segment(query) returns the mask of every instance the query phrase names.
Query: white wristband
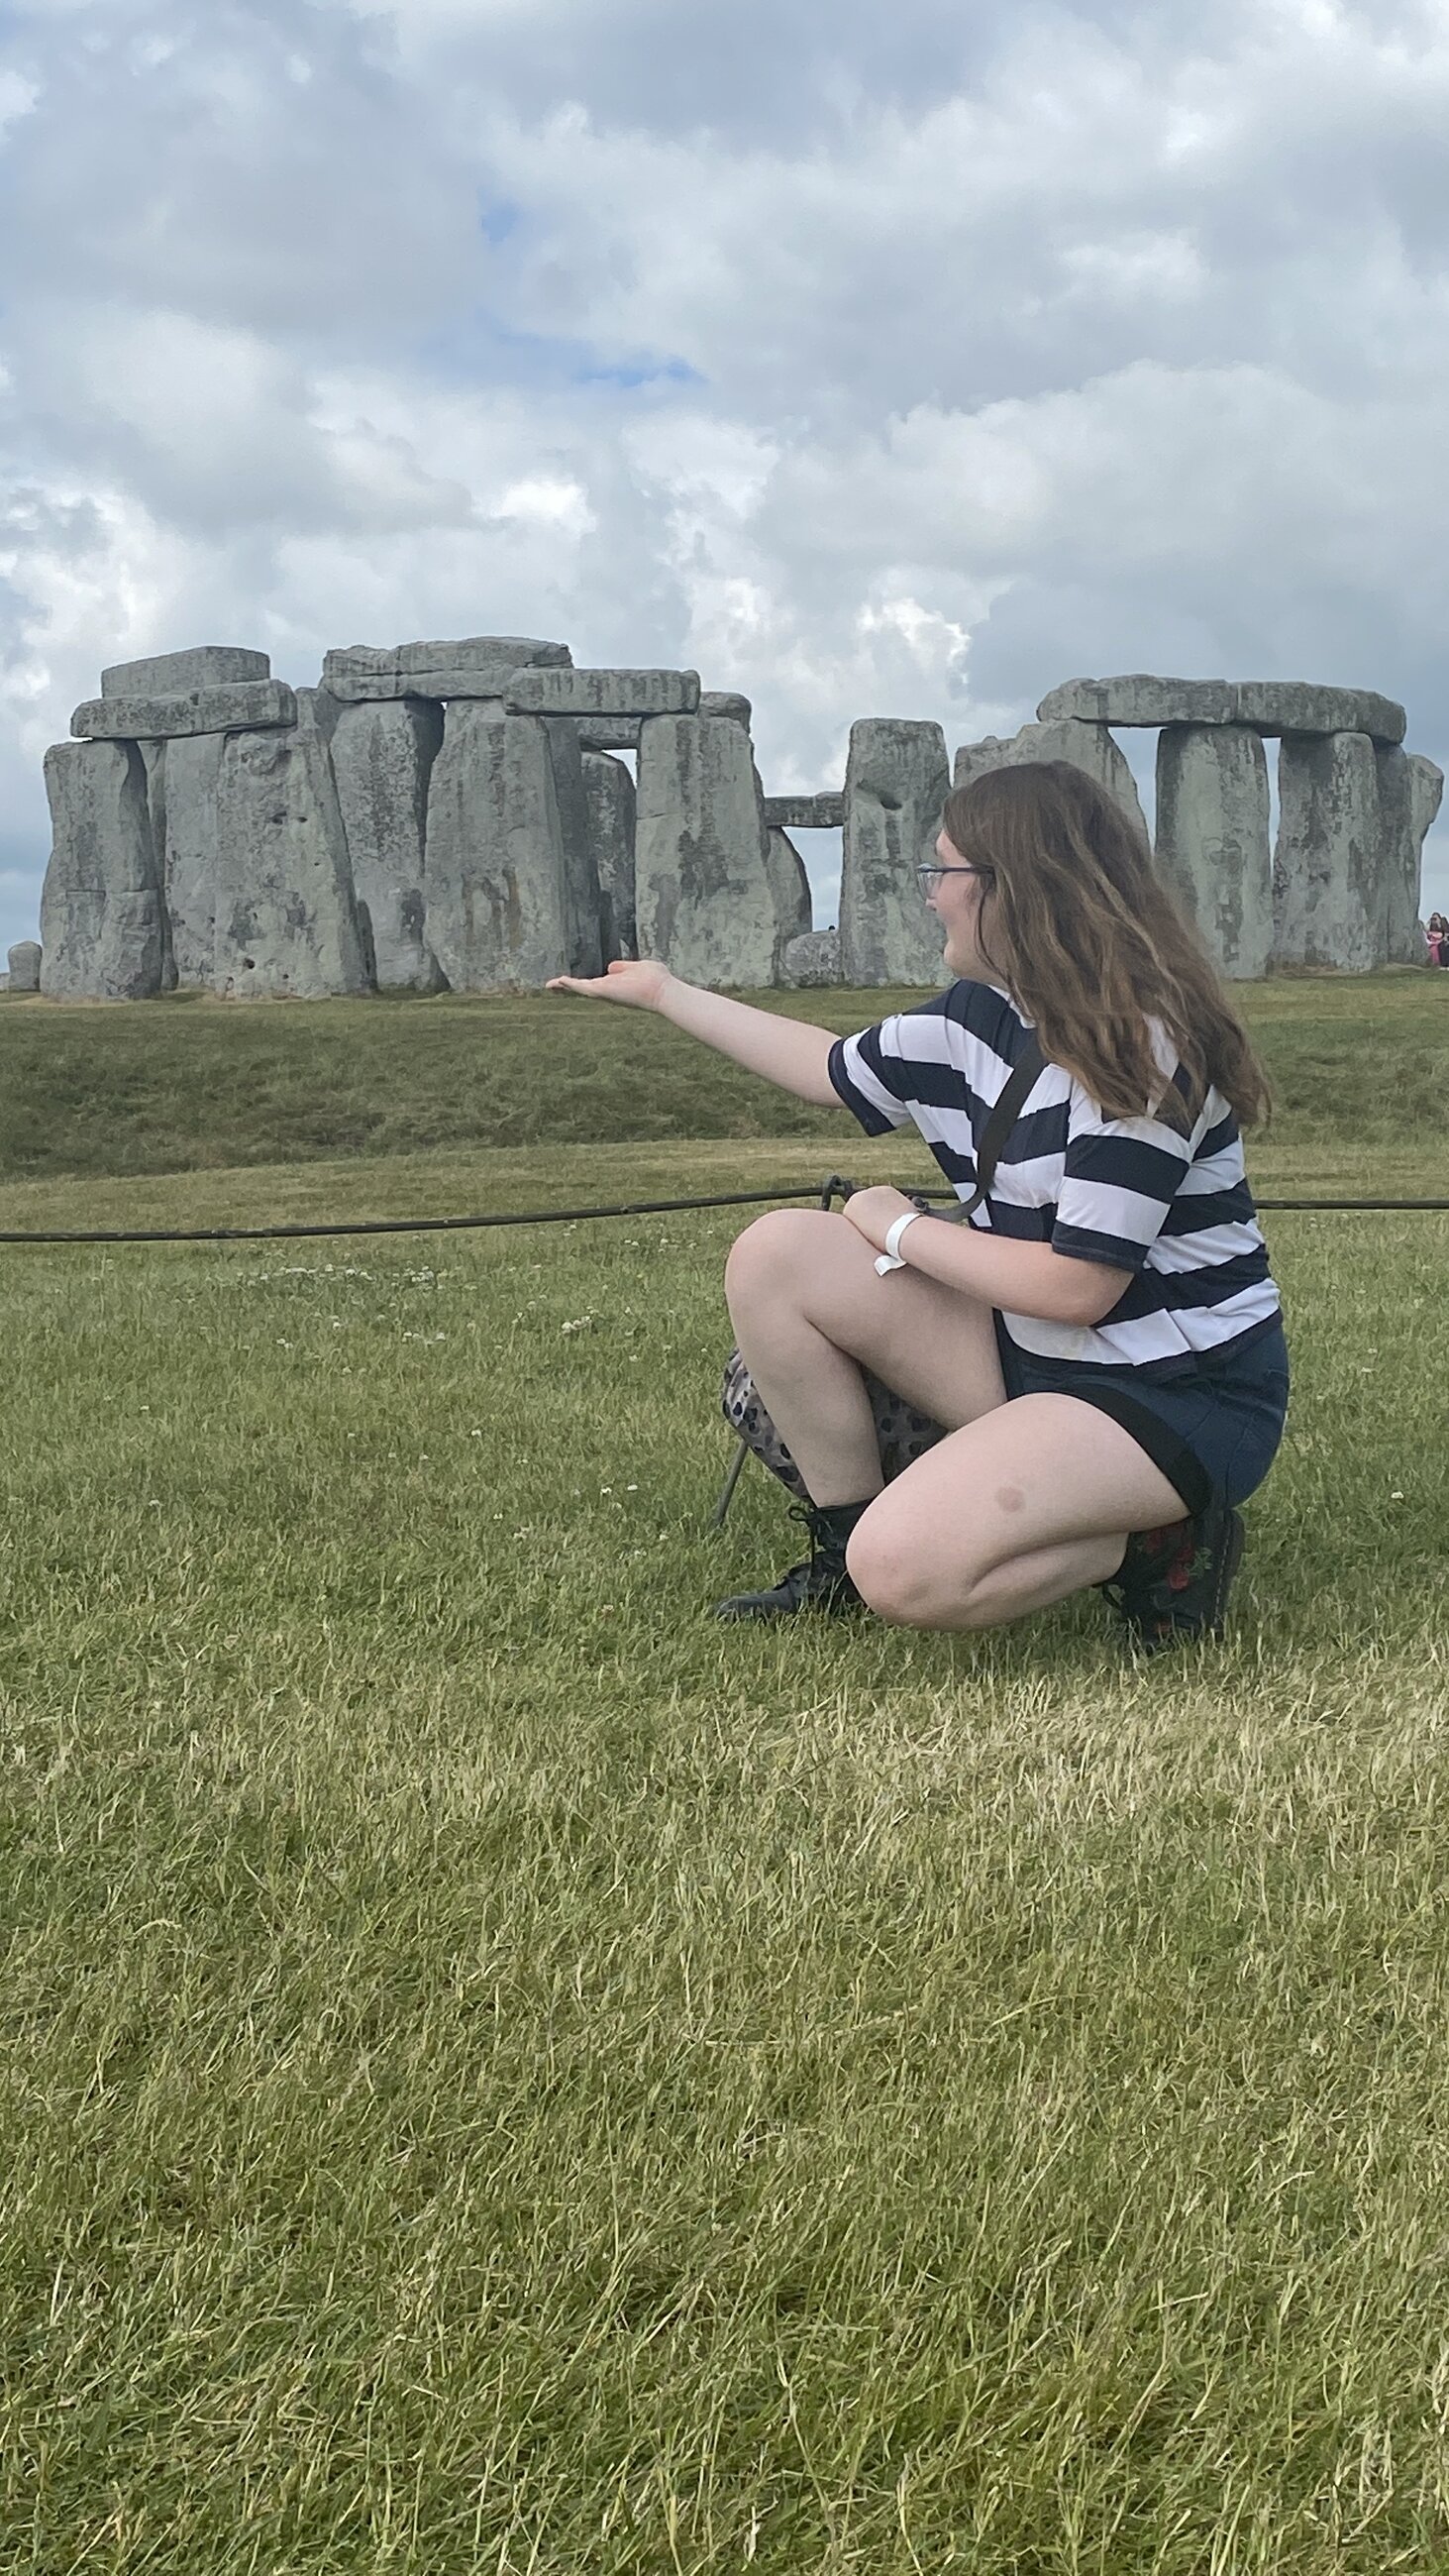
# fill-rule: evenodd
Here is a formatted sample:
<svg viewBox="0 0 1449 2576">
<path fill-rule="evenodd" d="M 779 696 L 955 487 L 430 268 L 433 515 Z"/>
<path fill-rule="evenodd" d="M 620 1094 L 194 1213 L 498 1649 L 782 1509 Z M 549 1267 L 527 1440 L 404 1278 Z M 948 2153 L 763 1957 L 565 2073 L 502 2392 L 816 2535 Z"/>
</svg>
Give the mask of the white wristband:
<svg viewBox="0 0 1449 2576">
<path fill-rule="evenodd" d="M 876 1257 L 874 1265 L 877 1273 L 882 1276 L 906 1266 L 899 1250 L 900 1241 L 905 1229 L 920 1218 L 924 1211 L 913 1209 L 893 1221 L 887 1233 L 885 1252 Z"/>
</svg>

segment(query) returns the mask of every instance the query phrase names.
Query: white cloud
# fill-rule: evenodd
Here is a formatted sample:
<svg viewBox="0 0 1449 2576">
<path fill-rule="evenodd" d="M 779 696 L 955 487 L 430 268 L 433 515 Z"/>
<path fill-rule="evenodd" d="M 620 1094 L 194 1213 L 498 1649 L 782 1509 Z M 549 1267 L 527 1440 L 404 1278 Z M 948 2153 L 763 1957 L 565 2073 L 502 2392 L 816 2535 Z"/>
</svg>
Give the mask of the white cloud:
<svg viewBox="0 0 1449 2576">
<path fill-rule="evenodd" d="M 1179 0 L 1024 1 L 965 12 L 956 0 L 740 0 L 728 18 L 656 0 L 27 0 L 0 65 L 0 192 L 27 253 L 4 320 L 3 433 L 11 492 L 0 559 L 5 872 L 0 941 L 32 932 L 46 841 L 39 757 L 108 660 L 199 640 L 261 643 L 285 677 L 313 679 L 326 644 L 496 629 L 559 636 L 584 660 L 679 660 L 751 695 L 766 785 L 782 790 L 838 781 L 851 717 L 881 711 L 937 718 L 953 740 L 1010 727 L 1073 671 L 1137 668 L 1362 682 L 1407 699 L 1412 745 L 1449 756 L 1449 668 L 1432 572 L 1449 532 L 1439 456 L 1449 377 L 1443 126 L 1449 117 L 1449 24 L 1439 0 L 1231 0 L 1207 15 Z"/>
</svg>

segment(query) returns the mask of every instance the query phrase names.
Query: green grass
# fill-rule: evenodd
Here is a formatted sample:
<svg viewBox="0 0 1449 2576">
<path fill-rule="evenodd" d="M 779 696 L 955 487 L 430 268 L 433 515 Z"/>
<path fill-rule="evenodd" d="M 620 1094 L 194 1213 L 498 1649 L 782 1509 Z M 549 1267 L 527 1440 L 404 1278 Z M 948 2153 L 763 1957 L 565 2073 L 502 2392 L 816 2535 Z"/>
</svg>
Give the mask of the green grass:
<svg viewBox="0 0 1449 2576">
<path fill-rule="evenodd" d="M 542 994 L 536 997 L 226 1005 L 191 996 L 139 1006 L 59 1005 L 18 997 L 0 1012 L 0 1178 L 135 1175 L 422 1152 L 721 1138 L 828 1138 L 840 1131 L 837 1113 L 814 1109 L 727 1065 L 652 1016 Z M 1364 978 L 1290 978 L 1236 988 L 1278 1090 L 1274 1135 L 1289 1148 L 1326 1141 L 1409 1145 L 1436 1132 L 1449 1091 L 1449 977 L 1403 972 Z M 847 1031 L 919 996 L 866 991 L 751 995 L 762 1006 Z"/>
<path fill-rule="evenodd" d="M 217 1248 L 0 1250 L 6 1548 L 1 1562 L 0 2567 L 50 2576 L 475 2576 L 961 2571 L 973 2576 L 1364 2576 L 1449 2565 L 1449 2067 L 1449 1684 L 1442 1615 L 1449 1478 L 1440 1387 L 1448 1218 L 1273 1218 L 1297 1382 L 1287 1445 L 1259 1501 L 1226 1645 L 1136 1671 L 1094 1596 L 981 1641 L 826 1622 L 777 1634 L 716 1627 L 712 1600 L 788 1559 L 783 1497 L 752 1464 L 721 1536 L 705 1527 L 732 1446 L 714 1408 L 727 1328 L 718 1281 L 738 1211 L 454 1237 Z M 553 1203 L 924 1166 L 833 1121 L 821 1137 L 430 1152 L 128 1179 L 120 1178 L 7 1184 L 0 1222 L 191 1221 Z M 1373 1189 L 1386 1161 L 1335 1138 L 1332 1124 L 1279 1162 Z M 1407 1081 L 1421 1025 L 1386 980 L 1363 1047 Z M 1392 1147 L 1389 1169 L 1432 1157 L 1438 1129 Z"/>
</svg>

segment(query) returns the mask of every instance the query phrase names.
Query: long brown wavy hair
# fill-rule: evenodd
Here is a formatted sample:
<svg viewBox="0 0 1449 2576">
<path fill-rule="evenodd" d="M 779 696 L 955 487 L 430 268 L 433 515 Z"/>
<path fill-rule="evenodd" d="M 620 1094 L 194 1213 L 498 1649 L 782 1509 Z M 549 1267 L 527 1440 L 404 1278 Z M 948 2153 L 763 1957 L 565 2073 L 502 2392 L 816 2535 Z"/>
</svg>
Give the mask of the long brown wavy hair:
<svg viewBox="0 0 1449 2576">
<path fill-rule="evenodd" d="M 946 798 L 942 828 L 964 861 L 984 871 L 975 942 L 985 962 L 1035 1027 L 1045 1057 L 1069 1070 L 1108 1117 L 1141 1116 L 1151 1102 L 1159 1115 L 1188 1128 L 1214 1085 L 1244 1125 L 1265 1117 L 1271 1104 L 1267 1080 L 1213 965 L 1154 870 L 1146 840 L 1090 775 L 1065 762 L 1044 762 L 989 771 Z M 1158 1022 L 1178 1056 L 1179 1078 L 1167 1087 L 1151 1041 L 1150 1020 Z"/>
</svg>

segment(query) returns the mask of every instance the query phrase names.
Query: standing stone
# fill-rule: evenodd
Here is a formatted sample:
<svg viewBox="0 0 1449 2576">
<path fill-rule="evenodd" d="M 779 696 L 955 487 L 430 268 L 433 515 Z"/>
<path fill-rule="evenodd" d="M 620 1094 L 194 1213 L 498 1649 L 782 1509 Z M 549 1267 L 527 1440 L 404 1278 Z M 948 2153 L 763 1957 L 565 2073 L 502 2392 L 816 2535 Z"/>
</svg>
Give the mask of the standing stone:
<svg viewBox="0 0 1449 2576">
<path fill-rule="evenodd" d="M 1003 767 L 1061 761 L 1083 770 L 1107 791 L 1146 847 L 1149 838 L 1135 780 L 1125 757 L 1106 725 L 1067 718 L 1024 725 L 1015 736 L 1003 739 L 990 737 L 957 749 L 953 785 L 958 789 L 969 785 L 975 777 Z"/>
<path fill-rule="evenodd" d="M 150 825 L 145 768 L 136 743 L 98 742 L 54 745 L 46 754 L 44 774 L 55 836 L 41 899 L 42 989 L 50 997 L 130 1000 L 153 997 L 164 989 L 169 958 L 159 867 Z"/>
<path fill-rule="evenodd" d="M 424 890 L 427 799 L 432 768 L 443 740 L 443 708 L 436 701 L 404 697 L 393 701 L 338 704 L 331 736 L 331 758 L 357 903 L 367 909 L 379 990 L 434 993 L 444 981 L 426 935 Z"/>
<path fill-rule="evenodd" d="M 554 753 L 546 727 L 536 718 L 506 716 L 497 706 L 462 700 L 448 705 L 442 748 L 433 764 L 428 805 L 424 885 L 428 942 L 451 988 L 463 991 L 537 989 L 549 976 L 574 971 L 568 936 L 566 855 L 555 781 Z"/>
<path fill-rule="evenodd" d="M 625 764 L 605 753 L 584 752 L 582 762 L 591 843 L 599 878 L 601 942 L 604 962 L 637 955 L 635 908 L 635 864 L 636 792 L 634 780 Z"/>
<path fill-rule="evenodd" d="M 218 851 L 217 826 L 217 783 L 226 736 L 211 735 L 174 740 L 166 746 L 164 824 L 161 842 L 163 882 L 177 981 L 186 987 L 210 987 L 215 966 Z"/>
<path fill-rule="evenodd" d="M 543 718 L 553 770 L 563 857 L 564 929 L 571 974 L 594 977 L 603 971 L 604 955 L 602 940 L 600 883 L 591 834 L 578 727 L 566 718 Z"/>
<path fill-rule="evenodd" d="M 1378 788 L 1373 744 L 1365 732 L 1330 735 L 1285 735 L 1281 744 L 1278 777 L 1280 819 L 1274 865 L 1274 966 L 1312 966 L 1364 972 L 1380 962 L 1384 904 Z"/>
<path fill-rule="evenodd" d="M 165 740 L 139 742 L 147 786 L 147 802 L 153 849 L 161 875 L 163 904 L 168 924 L 166 957 L 163 969 L 163 992 L 174 990 L 178 981 L 174 941 L 169 935 L 169 913 L 165 893 L 165 854 L 167 803 L 166 775 L 168 746 Z M 201 738 L 217 741 L 219 737 Z"/>
<path fill-rule="evenodd" d="M 11 993 L 38 993 L 41 988 L 41 971 L 43 952 L 40 942 L 24 941 L 10 947 L 8 951 L 8 988 Z"/>
<path fill-rule="evenodd" d="M 737 722 L 749 731 L 752 720 L 752 705 L 748 697 L 734 692 L 701 692 L 697 711 L 702 715 L 719 717 Z"/>
<path fill-rule="evenodd" d="M 837 985 L 842 981 L 839 931 L 834 927 L 824 930 L 807 932 L 786 944 L 781 963 L 780 982 L 788 988 L 805 989 Z"/>
<path fill-rule="evenodd" d="M 232 734 L 223 745 L 216 778 L 216 899 L 213 980 L 216 992 L 228 998 L 320 997 L 366 992 L 370 981 L 342 822 L 325 735 L 313 708 L 307 705 L 290 731 Z"/>
<path fill-rule="evenodd" d="M 642 718 L 637 717 L 600 717 L 576 720 L 582 751 L 589 752 L 637 751 Z"/>
<path fill-rule="evenodd" d="M 842 980 L 853 985 L 939 985 L 949 980 L 942 965 L 940 927 L 926 907 L 916 869 L 932 862 L 950 777 L 940 725 L 899 719 L 865 719 L 851 727 L 845 791 L 845 815 L 839 924 Z"/>
<path fill-rule="evenodd" d="M 1158 743 L 1156 805 L 1156 864 L 1185 916 L 1194 926 L 1219 970 L 1230 978 L 1251 979 L 1266 975 L 1273 948 L 1273 873 L 1269 839 L 1269 788 L 1262 740 L 1256 731 L 1243 726 L 1173 726 L 1163 728 Z"/>
<path fill-rule="evenodd" d="M 660 959 L 685 980 L 704 985 L 769 986 L 774 978 L 777 950 L 777 916 L 758 787 L 748 735 L 733 719 L 664 714 L 643 723 L 639 748 L 636 844 L 636 920 L 639 954 Z"/>
<path fill-rule="evenodd" d="M 103 669 L 101 677 L 102 698 L 148 697 L 163 696 L 251 681 L 265 681 L 271 676 L 268 654 L 247 648 L 206 646 L 126 662 Z"/>
<path fill-rule="evenodd" d="M 809 878 L 800 854 L 783 829 L 766 828 L 767 865 L 775 911 L 776 947 L 771 980 L 777 984 L 783 981 L 783 959 L 788 946 L 812 930 L 813 902 Z"/>
<path fill-rule="evenodd" d="M 1380 934 L 1381 961 L 1389 965 L 1422 964 L 1425 950 L 1419 920 L 1423 842 L 1441 806 L 1444 774 L 1428 759 L 1392 747 L 1375 750 L 1382 841 L 1381 858 L 1383 906 Z"/>
</svg>

